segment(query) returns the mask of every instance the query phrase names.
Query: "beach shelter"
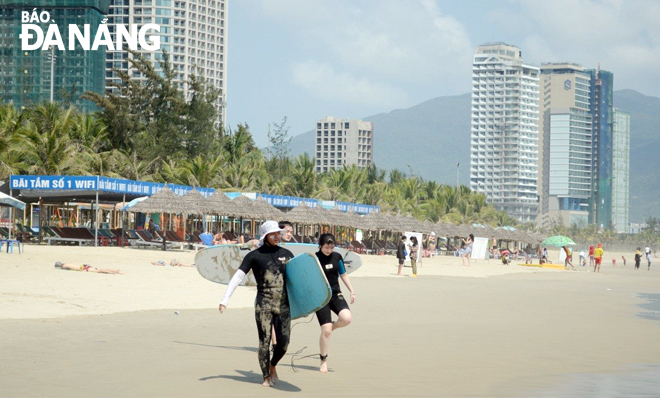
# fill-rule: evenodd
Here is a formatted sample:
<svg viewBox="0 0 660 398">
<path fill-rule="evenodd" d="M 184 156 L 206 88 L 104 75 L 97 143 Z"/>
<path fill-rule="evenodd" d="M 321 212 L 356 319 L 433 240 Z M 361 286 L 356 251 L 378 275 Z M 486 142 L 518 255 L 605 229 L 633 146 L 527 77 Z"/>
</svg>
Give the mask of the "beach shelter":
<svg viewBox="0 0 660 398">
<path fill-rule="evenodd" d="M 9 195 L 0 192 L 0 205 L 18 208 L 19 210 L 23 210 L 25 208 L 26 204 L 20 200 L 16 199 Z"/>
<path fill-rule="evenodd" d="M 5 206 L 16 208 L 20 210 L 24 209 L 26 205 L 25 203 L 1 192 L 0 193 L 0 205 Z M 13 213 L 11 208 L 10 211 L 10 220 L 13 220 Z M 12 229 L 10 226 L 9 233 L 9 239 L 12 235 Z M 13 221 L 12 223 L 11 225 L 13 225 Z"/>
</svg>

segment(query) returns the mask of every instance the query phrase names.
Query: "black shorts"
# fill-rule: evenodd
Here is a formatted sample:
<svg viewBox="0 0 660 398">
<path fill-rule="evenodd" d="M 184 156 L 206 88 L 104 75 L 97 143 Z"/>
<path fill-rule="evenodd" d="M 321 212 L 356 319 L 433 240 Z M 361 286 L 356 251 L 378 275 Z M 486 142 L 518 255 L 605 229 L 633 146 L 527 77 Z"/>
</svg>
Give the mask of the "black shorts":
<svg viewBox="0 0 660 398">
<path fill-rule="evenodd" d="M 337 293 L 339 294 L 333 295 L 329 303 L 315 313 L 318 319 L 319 325 L 323 325 L 328 323 L 332 323 L 331 311 L 337 314 L 341 311 L 345 309 L 350 309 L 342 293 Z"/>
</svg>

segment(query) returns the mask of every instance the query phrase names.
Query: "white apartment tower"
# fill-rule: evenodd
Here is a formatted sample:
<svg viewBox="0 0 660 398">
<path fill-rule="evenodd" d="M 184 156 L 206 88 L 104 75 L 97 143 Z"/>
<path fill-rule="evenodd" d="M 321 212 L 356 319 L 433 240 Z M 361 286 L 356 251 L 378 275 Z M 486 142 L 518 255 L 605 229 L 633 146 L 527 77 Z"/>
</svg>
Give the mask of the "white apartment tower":
<svg viewBox="0 0 660 398">
<path fill-rule="evenodd" d="M 537 181 L 538 177 L 539 103 L 539 68 L 524 64 L 520 48 L 504 43 L 487 43 L 478 47 L 473 59 L 471 125 L 470 186 L 472 190 L 486 195 L 487 201 L 499 210 L 503 210 L 510 216 L 522 222 L 534 222 L 538 213 Z"/>
<path fill-rule="evenodd" d="M 339 169 L 345 166 L 355 165 L 359 168 L 365 168 L 373 165 L 373 123 L 360 120 L 338 119 L 331 116 L 324 119 L 318 120 L 316 126 L 316 142 L 315 146 L 316 162 L 315 168 L 316 172 L 327 172 L 334 169 Z"/>
<path fill-rule="evenodd" d="M 220 91 L 220 97 L 217 105 L 220 116 L 220 122 L 226 120 L 225 112 L 226 102 L 227 10 L 228 0 L 110 0 L 110 12 L 108 16 L 109 32 L 114 36 L 116 32 L 116 24 L 135 24 L 139 26 L 149 23 L 154 23 L 160 26 L 160 36 L 161 50 L 156 52 L 140 51 L 141 55 L 155 63 L 158 69 L 157 61 L 163 59 L 163 50 L 167 52 L 177 75 L 176 80 L 186 96 L 188 95 L 186 82 L 191 74 L 205 77 L 208 82 Z M 138 71 L 129 69 L 130 65 L 128 60 L 131 55 L 126 51 L 107 51 L 106 56 L 106 90 L 110 89 L 108 83 L 119 80 L 113 68 L 128 72 L 132 77 L 140 78 Z"/>
</svg>

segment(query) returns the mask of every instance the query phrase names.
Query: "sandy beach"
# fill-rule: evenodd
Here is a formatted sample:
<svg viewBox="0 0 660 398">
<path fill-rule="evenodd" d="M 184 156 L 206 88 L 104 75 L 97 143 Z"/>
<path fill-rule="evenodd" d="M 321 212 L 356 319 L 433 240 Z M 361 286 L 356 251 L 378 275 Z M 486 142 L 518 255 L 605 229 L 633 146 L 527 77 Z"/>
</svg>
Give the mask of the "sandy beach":
<svg viewBox="0 0 660 398">
<path fill-rule="evenodd" d="M 602 273 L 596 274 L 580 266 L 577 271 L 542 269 L 502 264 L 498 261 L 473 261 L 472 267 L 462 267 L 459 257 L 425 258 L 418 278 L 396 277 L 395 257 L 363 255 L 364 266 L 350 276 L 358 296 L 352 307 L 354 323 L 332 335 L 329 360 L 330 374 L 318 373 L 318 322 L 295 321 L 289 351 L 278 368 L 281 380 L 273 390 L 264 391 L 256 356 L 257 339 L 252 308 L 255 289 L 242 287 L 237 290 L 226 313 L 220 315 L 216 308 L 225 287 L 203 279 L 194 268 L 152 266 L 151 262 L 176 260 L 192 265 L 195 252 L 27 245 L 23 254 L 0 253 L 0 390 L 5 397 L 244 396 L 282 395 L 296 391 L 301 396 L 384 396 L 511 397 L 600 396 L 614 377 L 624 378 L 621 389 L 630 388 L 642 376 L 642 387 L 660 391 L 660 384 L 651 375 L 660 374 L 659 320 L 640 317 L 646 294 L 660 295 L 660 263 L 636 272 L 629 252 L 627 268 L 620 263 L 621 253 L 606 253 Z M 107 275 L 55 269 L 55 261 L 90 264 L 99 268 L 121 269 L 123 275 Z M 610 262 L 613 256 L 619 259 L 615 268 Z"/>
</svg>

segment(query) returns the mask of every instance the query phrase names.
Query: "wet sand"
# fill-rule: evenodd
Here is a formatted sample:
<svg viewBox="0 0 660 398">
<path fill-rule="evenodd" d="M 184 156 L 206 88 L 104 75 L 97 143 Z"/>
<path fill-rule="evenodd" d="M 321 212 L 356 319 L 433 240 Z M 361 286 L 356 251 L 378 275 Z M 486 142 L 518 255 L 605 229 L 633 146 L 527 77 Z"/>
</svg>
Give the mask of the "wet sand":
<svg viewBox="0 0 660 398">
<path fill-rule="evenodd" d="M 264 391 L 256 357 L 257 337 L 251 305 L 255 290 L 239 288 L 225 314 L 220 315 L 216 308 L 224 288 L 202 279 L 194 269 L 155 267 L 147 263 L 162 258 L 163 252 L 112 248 L 49 248 L 28 246 L 24 255 L 0 255 L 0 391 L 7 397 L 244 396 L 282 395 L 297 392 L 301 396 L 379 396 L 519 397 L 542 396 L 570 384 L 571 375 L 635 373 L 633 365 L 657 366 L 660 360 L 659 322 L 637 316 L 646 301 L 639 294 L 660 294 L 660 272 L 604 265 L 602 274 L 585 271 L 541 270 L 481 261 L 470 267 L 460 267 L 460 258 L 435 258 L 422 266 L 419 278 L 395 277 L 394 257 L 365 256 L 365 266 L 351 275 L 358 299 L 352 307 L 354 323 L 332 335 L 329 360 L 330 374 L 318 373 L 318 324 L 315 318 L 307 324 L 295 321 L 288 353 L 278 367 L 281 380 L 273 391 Z M 51 269 L 53 261 L 65 255 L 94 257 L 103 266 L 117 263 L 125 275 L 98 275 Z M 186 252 L 167 256 L 189 261 L 195 254 Z"/>
</svg>

